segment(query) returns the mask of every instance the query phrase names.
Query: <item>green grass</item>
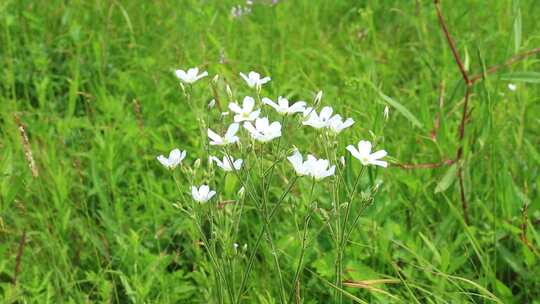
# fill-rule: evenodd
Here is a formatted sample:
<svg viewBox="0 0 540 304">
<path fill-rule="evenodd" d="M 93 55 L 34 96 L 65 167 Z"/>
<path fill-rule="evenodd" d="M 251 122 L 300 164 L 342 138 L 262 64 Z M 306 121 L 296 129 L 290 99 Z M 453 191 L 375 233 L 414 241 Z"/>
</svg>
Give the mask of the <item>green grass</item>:
<svg viewBox="0 0 540 304">
<path fill-rule="evenodd" d="M 0 299 L 5 303 L 152 303 L 217 302 L 217 280 L 193 222 L 172 205 L 181 201 L 173 179 L 154 158 L 176 146 L 188 150 L 188 163 L 203 154 L 205 138 L 200 136 L 196 110 L 187 104 L 172 70 L 198 66 L 230 83 L 238 97 L 250 93 L 237 73 L 253 70 L 272 76 L 272 82 L 262 90 L 265 96 L 285 95 L 309 101 L 318 90 L 324 90 L 323 102 L 356 119 L 356 125 L 339 137 L 343 145 L 365 138 L 375 139 L 397 163 L 437 162 L 456 155 L 464 85 L 459 72 L 439 26 L 432 1 L 364 1 L 282 0 L 275 6 L 256 4 L 251 15 L 232 20 L 230 10 L 235 1 L 34 1 L 10 0 L 0 2 Z M 469 203 L 470 225 L 464 223 L 457 180 L 451 168 L 405 170 L 395 167 L 370 172 L 369 178 L 383 180 L 374 202 L 362 216 L 344 255 L 344 279 L 355 281 L 388 278 L 398 280 L 395 284 L 377 285 L 382 291 L 345 287 L 344 302 L 362 300 L 369 303 L 540 303 L 540 86 L 540 58 L 538 54 L 497 72 L 475 86 L 471 98 L 471 119 L 467 125 L 463 161 L 466 196 Z M 442 1 L 442 8 L 459 50 L 473 75 L 518 53 L 540 46 L 540 5 L 535 0 L 491 1 Z M 328 233 L 319 233 L 320 217 L 312 225 L 301 278 L 301 296 L 303 303 L 329 303 L 336 300 L 334 271 L 335 251 Z M 300 249 L 298 224 L 302 218 L 288 199 L 273 221 L 272 231 L 289 294 Z M 279 303 L 280 288 L 270 247 L 265 240 L 255 259 L 243 299 L 245 303 Z M 252 210 L 242 220 L 239 244 L 247 244 L 246 260 L 263 224 Z M 34 178 L 28 166 L 15 115 L 24 123 L 39 174 Z M 212 94 L 203 83 L 195 85 L 200 106 L 212 99 Z M 280 195 L 290 177 L 279 173 L 269 193 Z M 311 130 L 298 131 L 299 145 L 320 141 Z M 17 254 L 24 232 L 26 236 L 16 281 Z M 446 83 L 444 107 L 439 108 L 439 83 Z M 437 114 L 441 116 L 436 141 L 430 138 Z M 141 102 L 143 128 L 134 109 L 134 100 Z M 520 238 L 525 224 L 530 248 Z M 390 104 L 390 119 L 383 120 L 383 108 Z M 517 92 L 507 90 L 509 81 L 518 84 Z M 528 204 L 528 221 L 521 215 L 524 204 Z"/>
</svg>

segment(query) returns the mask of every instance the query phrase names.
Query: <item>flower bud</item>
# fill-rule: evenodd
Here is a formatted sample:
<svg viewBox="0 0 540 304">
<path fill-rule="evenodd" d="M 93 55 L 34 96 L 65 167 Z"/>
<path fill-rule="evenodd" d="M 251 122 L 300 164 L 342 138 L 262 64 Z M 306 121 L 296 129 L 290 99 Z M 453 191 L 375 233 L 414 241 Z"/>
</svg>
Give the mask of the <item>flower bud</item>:
<svg viewBox="0 0 540 304">
<path fill-rule="evenodd" d="M 387 119 L 388 121 L 389 115 L 389 108 L 387 104 L 384 109 L 383 115 L 386 121 Z"/>
<path fill-rule="evenodd" d="M 246 188 L 242 187 L 238 190 L 237 195 L 238 193 L 239 198 L 243 198 L 245 193 L 245 189 Z"/>
<path fill-rule="evenodd" d="M 217 100 L 213 99 L 208 103 L 208 108 L 210 109 L 214 107 L 216 103 L 216 101 Z"/>
<path fill-rule="evenodd" d="M 227 83 L 226 88 L 226 90 L 227 94 L 230 99 L 233 99 L 233 94 L 231 89 L 229 85 Z"/>
<path fill-rule="evenodd" d="M 194 164 L 194 168 L 196 169 L 200 167 L 201 163 L 201 159 L 199 158 L 195 160 Z"/>
<path fill-rule="evenodd" d="M 322 99 L 323 95 L 323 91 L 319 91 L 316 95 L 314 99 L 314 106 L 313 106 L 314 108 L 318 106 L 318 105 Z"/>
<path fill-rule="evenodd" d="M 215 86 L 219 80 L 219 74 L 217 74 L 213 77 L 212 82 Z"/>
</svg>

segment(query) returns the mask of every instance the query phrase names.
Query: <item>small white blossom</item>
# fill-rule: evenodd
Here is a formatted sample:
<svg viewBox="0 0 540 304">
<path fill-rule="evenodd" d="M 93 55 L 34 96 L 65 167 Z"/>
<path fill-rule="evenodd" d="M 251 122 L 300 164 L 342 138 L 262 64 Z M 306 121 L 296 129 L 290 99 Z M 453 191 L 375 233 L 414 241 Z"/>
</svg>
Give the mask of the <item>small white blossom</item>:
<svg viewBox="0 0 540 304">
<path fill-rule="evenodd" d="M 379 160 L 387 155 L 387 153 L 385 150 L 381 150 L 371 153 L 372 146 L 371 142 L 362 140 L 358 142 L 358 147 L 351 145 L 347 146 L 346 149 L 365 166 L 370 165 L 375 165 L 383 167 L 387 167 L 387 161 Z"/>
<path fill-rule="evenodd" d="M 216 163 L 218 167 L 222 168 L 224 171 L 229 172 L 234 170 L 238 170 L 242 167 L 243 160 L 241 159 L 234 160 L 234 158 L 230 156 L 225 155 L 222 160 L 216 157 L 212 156 L 211 155 L 210 160 Z"/>
<path fill-rule="evenodd" d="M 319 115 L 315 110 L 311 108 L 307 108 L 304 112 L 304 116 L 307 116 L 307 120 L 303 121 L 303 125 L 306 125 L 319 129 L 328 127 L 330 118 L 331 118 L 333 111 L 334 110 L 330 107 L 326 106 L 320 111 Z"/>
<path fill-rule="evenodd" d="M 182 152 L 178 149 L 173 149 L 169 154 L 168 158 L 162 155 L 158 155 L 157 159 L 160 163 L 168 169 L 173 169 L 177 167 L 186 156 L 186 151 L 182 151 Z"/>
<path fill-rule="evenodd" d="M 508 85 L 508 89 L 511 91 L 516 91 L 517 87 L 517 85 L 512 83 L 509 83 Z"/>
<path fill-rule="evenodd" d="M 330 165 L 328 160 L 315 158 L 313 155 L 308 155 L 306 161 L 304 161 L 302 156 L 298 150 L 296 150 L 293 155 L 288 157 L 288 159 L 291 163 L 296 172 L 300 176 L 308 176 L 312 177 L 317 180 L 321 180 L 327 177 L 334 175 L 335 171 L 335 165 L 329 167 Z"/>
<path fill-rule="evenodd" d="M 216 193 L 216 192 L 212 190 L 212 192 L 209 187 L 210 186 L 205 185 L 201 185 L 198 190 L 196 186 L 192 186 L 192 198 L 196 201 L 200 203 L 204 203 L 210 200 Z"/>
<path fill-rule="evenodd" d="M 236 122 L 249 121 L 253 121 L 258 117 L 260 113 L 260 109 L 254 111 L 255 100 L 251 96 L 247 96 L 243 99 L 242 108 L 236 103 L 229 103 L 229 109 L 235 113 L 234 120 Z"/>
<path fill-rule="evenodd" d="M 328 121 L 328 127 L 333 133 L 337 134 L 339 133 L 346 128 L 347 128 L 354 124 L 354 120 L 352 118 L 348 118 L 344 122 L 342 118 L 339 114 L 334 116 Z"/>
<path fill-rule="evenodd" d="M 195 68 L 191 68 L 186 72 L 180 69 L 179 69 L 175 71 L 176 76 L 183 82 L 187 84 L 191 84 L 208 75 L 209 74 L 205 71 L 200 74 L 199 75 L 199 70 L 196 66 Z"/>
<path fill-rule="evenodd" d="M 219 146 L 231 144 L 236 142 L 239 141 L 238 135 L 237 137 L 236 134 L 239 128 L 239 124 L 237 123 L 232 123 L 228 128 L 225 135 L 222 137 L 210 129 L 208 129 L 207 134 L 210 139 L 211 139 L 210 144 L 211 145 L 221 145 Z"/>
<path fill-rule="evenodd" d="M 272 78 L 268 77 L 261 78 L 261 76 L 258 72 L 250 71 L 247 76 L 244 73 L 240 72 L 240 76 L 245 80 L 247 84 L 250 88 L 259 87 L 260 87 L 270 81 L 271 79 Z"/>
<path fill-rule="evenodd" d="M 291 115 L 297 113 L 304 112 L 305 110 L 306 103 L 303 101 L 299 101 L 289 106 L 289 101 L 285 98 L 284 98 L 280 96 L 278 98 L 277 104 L 270 99 L 266 97 L 262 99 L 263 104 L 264 104 L 268 105 L 275 109 L 278 113 L 286 115 Z"/>
<path fill-rule="evenodd" d="M 255 126 L 250 122 L 244 122 L 244 128 L 250 133 L 251 137 L 261 142 L 267 142 L 273 139 L 281 136 L 281 124 L 278 122 L 272 122 L 270 125 L 268 118 L 264 117 L 265 118 L 257 118 L 255 121 Z"/>
</svg>

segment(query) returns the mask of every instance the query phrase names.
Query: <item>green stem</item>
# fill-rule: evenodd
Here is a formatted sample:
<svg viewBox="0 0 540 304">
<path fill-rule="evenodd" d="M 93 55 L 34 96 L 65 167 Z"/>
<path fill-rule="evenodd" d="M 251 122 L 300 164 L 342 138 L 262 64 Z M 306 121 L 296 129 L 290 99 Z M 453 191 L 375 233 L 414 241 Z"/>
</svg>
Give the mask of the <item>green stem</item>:
<svg viewBox="0 0 540 304">
<path fill-rule="evenodd" d="M 303 263 L 305 252 L 309 223 L 311 219 L 312 214 L 311 209 L 312 211 L 311 207 L 312 206 L 308 206 L 310 208 L 308 214 L 305 219 L 304 222 L 302 242 L 300 255 L 297 267 L 289 296 L 289 303 L 291 303 L 295 292 L 295 288 L 299 281 L 299 278 L 303 268 Z M 313 177 L 308 203 L 311 205 L 312 201 L 312 198 L 314 190 L 315 183 L 315 179 Z"/>
</svg>

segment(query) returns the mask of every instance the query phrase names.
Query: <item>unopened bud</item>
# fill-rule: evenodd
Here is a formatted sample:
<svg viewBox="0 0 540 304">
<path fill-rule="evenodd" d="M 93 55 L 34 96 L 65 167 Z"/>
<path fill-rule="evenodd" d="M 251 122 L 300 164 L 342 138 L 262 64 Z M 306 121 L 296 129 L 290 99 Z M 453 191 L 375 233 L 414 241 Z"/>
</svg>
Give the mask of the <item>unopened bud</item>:
<svg viewBox="0 0 540 304">
<path fill-rule="evenodd" d="M 318 107 L 317 106 L 320 102 L 322 99 L 323 95 L 323 91 L 319 91 L 316 95 L 314 99 L 314 107 Z"/>
<path fill-rule="evenodd" d="M 227 94 L 231 100 L 233 98 L 233 94 L 231 89 L 229 85 L 227 83 L 226 88 L 226 90 Z"/>
<path fill-rule="evenodd" d="M 219 82 L 219 74 L 217 74 L 213 77 L 212 82 L 214 85 L 217 84 L 218 80 Z"/>
<path fill-rule="evenodd" d="M 384 109 L 383 115 L 386 121 L 387 119 L 388 121 L 389 115 L 389 108 L 387 104 Z"/>
<path fill-rule="evenodd" d="M 243 187 L 241 187 L 238 191 L 237 193 L 240 198 L 243 198 L 245 193 L 245 188 Z"/>
<path fill-rule="evenodd" d="M 200 167 L 201 163 L 201 159 L 199 158 L 195 160 L 194 164 L 194 168 L 196 169 Z"/>
<path fill-rule="evenodd" d="M 217 100 L 213 99 L 208 103 L 208 108 L 210 109 L 214 107 L 216 103 L 216 101 Z"/>
</svg>

